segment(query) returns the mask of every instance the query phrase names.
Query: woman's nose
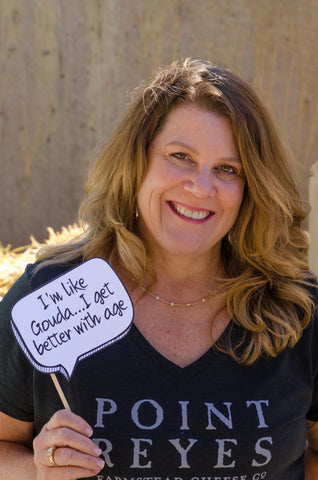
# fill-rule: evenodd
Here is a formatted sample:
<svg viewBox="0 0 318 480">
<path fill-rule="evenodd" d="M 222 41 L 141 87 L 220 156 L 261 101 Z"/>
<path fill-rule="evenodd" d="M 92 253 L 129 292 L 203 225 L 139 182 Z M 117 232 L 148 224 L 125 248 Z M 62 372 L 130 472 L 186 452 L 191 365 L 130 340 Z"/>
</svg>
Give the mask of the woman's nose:
<svg viewBox="0 0 318 480">
<path fill-rule="evenodd" d="M 192 174 L 190 178 L 188 178 L 184 184 L 184 188 L 187 192 L 191 193 L 199 198 L 206 198 L 215 195 L 216 189 L 214 183 L 211 172 L 203 171 L 197 171 Z"/>
</svg>

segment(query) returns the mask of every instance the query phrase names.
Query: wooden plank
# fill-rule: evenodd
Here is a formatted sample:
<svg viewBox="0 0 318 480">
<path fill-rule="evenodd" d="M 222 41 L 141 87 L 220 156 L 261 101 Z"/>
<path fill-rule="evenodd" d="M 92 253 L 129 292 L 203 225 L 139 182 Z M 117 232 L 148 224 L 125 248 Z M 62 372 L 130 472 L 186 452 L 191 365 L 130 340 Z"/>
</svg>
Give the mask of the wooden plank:
<svg viewBox="0 0 318 480">
<path fill-rule="evenodd" d="M 233 70 L 252 83 L 260 95 L 271 108 L 296 157 L 295 169 L 303 196 L 308 199 L 308 175 L 310 167 L 316 160 L 318 144 L 318 58 L 316 54 L 318 15 L 318 0 L 289 0 L 258 2 L 251 0 L 237 0 L 233 2 L 202 0 L 195 2 L 190 0 L 11 0 L 0 0 L 0 157 L 1 181 L 0 196 L 1 211 L 0 242 L 18 245 L 28 243 L 31 233 L 40 240 L 46 236 L 46 227 L 51 226 L 56 229 L 73 222 L 81 199 L 90 156 L 95 146 L 110 134 L 127 102 L 127 92 L 149 75 L 155 66 L 168 63 L 180 56 L 202 56 Z"/>
</svg>

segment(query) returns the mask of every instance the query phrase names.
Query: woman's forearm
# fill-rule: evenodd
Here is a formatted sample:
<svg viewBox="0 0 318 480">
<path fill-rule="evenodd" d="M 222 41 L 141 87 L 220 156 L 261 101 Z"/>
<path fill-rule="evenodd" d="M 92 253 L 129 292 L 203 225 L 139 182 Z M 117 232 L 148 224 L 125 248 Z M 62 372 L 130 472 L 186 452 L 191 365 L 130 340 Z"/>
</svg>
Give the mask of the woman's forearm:
<svg viewBox="0 0 318 480">
<path fill-rule="evenodd" d="M 306 463 L 305 474 L 306 472 L 305 479 L 308 480 L 317 480 L 318 478 L 318 454 L 315 453 L 311 448 L 307 446 L 306 453 Z"/>
<path fill-rule="evenodd" d="M 26 480 L 36 480 L 36 468 L 33 459 L 33 454 L 32 450 L 22 445 L 15 443 L 3 441 L 0 441 L 0 478 L 8 480 L 16 480 L 19 478 Z"/>
</svg>

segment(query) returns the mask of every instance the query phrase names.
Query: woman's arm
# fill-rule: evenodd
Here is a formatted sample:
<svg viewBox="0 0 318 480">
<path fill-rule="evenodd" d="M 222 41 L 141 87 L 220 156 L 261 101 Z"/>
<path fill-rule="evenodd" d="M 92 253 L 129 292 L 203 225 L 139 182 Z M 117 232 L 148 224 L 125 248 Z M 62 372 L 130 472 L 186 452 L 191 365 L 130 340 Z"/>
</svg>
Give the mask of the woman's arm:
<svg viewBox="0 0 318 480">
<path fill-rule="evenodd" d="M 318 480 L 318 422 L 307 421 L 307 438 L 306 461 L 306 470 L 305 468 L 306 476 L 306 480 Z"/>
<path fill-rule="evenodd" d="M 87 422 L 80 417 L 67 410 L 60 410 L 54 414 L 38 435 L 34 438 L 34 425 L 30 422 L 23 422 L 12 418 L 0 412 L 0 477 L 9 480 L 15 480 L 20 477 L 26 480 L 74 480 L 78 478 L 90 477 L 96 475 L 104 465 L 103 461 L 97 457 L 102 452 L 92 441 L 89 437 L 92 431 Z M 48 455 L 49 447 L 56 447 L 54 457 L 57 467 L 51 464 Z"/>
<path fill-rule="evenodd" d="M 0 478 L 3 478 L 7 480 L 15 480 L 18 478 L 22 478 L 26 480 L 34 480 L 36 477 L 36 468 L 33 460 L 32 443 L 34 426 L 32 422 L 23 422 L 12 418 L 0 412 Z"/>
</svg>

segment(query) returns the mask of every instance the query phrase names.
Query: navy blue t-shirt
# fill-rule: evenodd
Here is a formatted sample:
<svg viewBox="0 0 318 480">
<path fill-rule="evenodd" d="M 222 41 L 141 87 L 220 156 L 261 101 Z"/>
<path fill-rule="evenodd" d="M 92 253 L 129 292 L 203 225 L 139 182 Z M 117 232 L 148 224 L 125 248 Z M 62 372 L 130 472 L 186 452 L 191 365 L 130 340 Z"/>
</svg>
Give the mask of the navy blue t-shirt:
<svg viewBox="0 0 318 480">
<path fill-rule="evenodd" d="M 86 419 L 94 429 L 93 440 L 101 447 L 106 466 L 94 480 L 210 480 L 304 480 L 304 451 L 306 439 L 306 419 L 318 422 L 318 390 L 317 386 L 318 350 L 317 314 L 294 348 L 286 350 L 274 359 L 262 358 L 251 366 L 240 366 L 228 355 L 221 353 L 213 347 L 199 359 L 185 368 L 180 368 L 161 355 L 151 346 L 134 325 L 124 338 L 79 363 L 70 381 L 57 374 L 72 411 Z M 17 419 L 34 422 L 36 434 L 56 410 L 63 408 L 50 377 L 35 370 L 27 361 L 13 336 L 9 325 L 11 308 L 19 298 L 63 271 L 63 267 L 51 267 L 43 269 L 31 279 L 31 266 L 27 272 L 10 291 L 0 304 L 0 410 Z"/>
</svg>

